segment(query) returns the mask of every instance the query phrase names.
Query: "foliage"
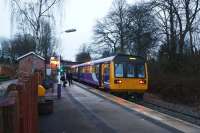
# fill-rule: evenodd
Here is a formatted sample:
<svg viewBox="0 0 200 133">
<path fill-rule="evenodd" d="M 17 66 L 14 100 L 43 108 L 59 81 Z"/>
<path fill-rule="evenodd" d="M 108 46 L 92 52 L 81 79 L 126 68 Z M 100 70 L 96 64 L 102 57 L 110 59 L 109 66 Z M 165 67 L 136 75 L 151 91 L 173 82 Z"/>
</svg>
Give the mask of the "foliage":
<svg viewBox="0 0 200 133">
<path fill-rule="evenodd" d="M 80 52 L 76 55 L 76 61 L 79 62 L 87 62 L 91 60 L 91 58 L 90 54 L 87 50 L 87 48 L 85 44 L 80 48 Z"/>
<path fill-rule="evenodd" d="M 103 58 L 117 53 L 121 53 L 139 55 L 145 57 L 149 64 L 150 92 L 161 96 L 163 99 L 175 102 L 186 104 L 194 103 L 193 105 L 199 102 L 200 98 L 199 84 L 200 74 L 200 25 L 200 0 L 151 0 L 147 2 L 141 2 L 133 5 L 127 4 L 125 0 L 114 0 L 112 7 L 107 15 L 101 19 L 97 21 L 96 25 L 94 28 L 94 36 L 93 43 L 90 44 L 90 50 L 91 54 L 97 53 L 102 55 Z"/>
<path fill-rule="evenodd" d="M 90 54 L 89 53 L 81 52 L 82 53 L 78 53 L 76 56 L 76 61 L 79 62 L 87 62 L 91 60 Z"/>
<path fill-rule="evenodd" d="M 27 53 L 31 51 L 35 51 L 36 45 L 34 38 L 34 37 L 29 34 L 19 34 L 17 35 L 11 40 L 4 41 L 2 44 L 2 51 L 7 51 L 7 56 L 10 56 L 12 61 L 15 61 L 17 58 L 18 57 Z"/>
<path fill-rule="evenodd" d="M 55 14 L 54 10 L 60 5 L 60 3 L 64 2 L 64 0 L 38 0 L 32 1 L 20 0 L 22 1 L 14 0 L 10 0 L 10 4 L 12 13 L 11 14 L 11 18 L 12 20 L 16 20 L 16 24 L 19 32 L 19 34 L 30 34 L 34 39 L 36 45 L 34 50 L 35 52 L 40 54 L 43 56 L 49 55 L 54 52 L 53 51 L 55 47 L 55 45 L 53 46 L 51 45 L 55 44 L 55 38 L 52 38 L 54 31 L 55 23 L 56 25 L 55 18 Z M 14 22 L 13 25 L 15 24 Z"/>
<path fill-rule="evenodd" d="M 160 30 L 163 35 L 162 42 L 163 43 L 167 46 L 167 50 L 166 52 L 169 56 L 172 61 L 178 53 L 181 56 L 186 53 L 185 49 L 186 47 L 190 47 L 190 54 L 194 54 L 194 50 L 198 47 L 195 44 L 194 38 L 196 34 L 199 30 L 199 25 L 198 27 L 199 22 L 200 2 L 199 0 L 152 0 L 152 7 L 154 10 L 156 18 L 160 21 L 159 22 Z"/>
<path fill-rule="evenodd" d="M 11 77 L 7 76 L 0 75 L 0 82 L 6 81 L 11 79 L 9 78 Z"/>
<path fill-rule="evenodd" d="M 98 20 L 96 25 L 94 29 L 94 42 L 91 47 L 93 48 L 95 52 L 99 52 L 102 54 L 106 51 L 112 54 L 121 53 L 133 54 L 142 56 L 146 58 L 147 58 L 148 54 L 149 56 L 153 50 L 157 45 L 158 36 L 157 31 L 158 29 L 156 25 L 157 22 L 155 17 L 153 16 L 152 11 L 149 5 L 150 4 L 146 4 L 142 3 L 138 5 L 128 5 L 125 0 L 116 0 L 113 2 L 113 6 L 107 16 L 102 19 L 103 20 Z M 100 52 L 99 49 L 99 48 L 101 48 Z"/>
<path fill-rule="evenodd" d="M 41 38 L 40 36 L 41 40 L 39 41 L 41 41 L 39 46 L 38 47 L 38 53 L 44 57 L 45 57 L 45 60 L 47 57 L 51 57 L 54 53 L 56 49 L 57 45 L 56 44 L 56 40 L 53 35 L 52 27 L 50 26 L 49 22 L 45 21 L 43 21 L 41 25 Z"/>
<path fill-rule="evenodd" d="M 108 50 L 112 53 L 123 53 L 125 49 L 125 46 L 127 42 L 125 40 L 126 36 L 127 20 L 126 18 L 127 14 L 127 4 L 125 0 L 114 0 L 111 10 L 108 15 L 101 20 L 98 20 L 96 25 L 94 29 L 94 45 L 96 45 L 96 48 L 101 48 L 102 50 L 101 52 L 103 53 L 106 49 Z M 95 46 L 93 46 L 94 48 L 95 50 Z"/>
<path fill-rule="evenodd" d="M 157 48 L 157 44 L 159 35 L 158 34 L 158 30 L 157 21 L 155 17 L 152 13 L 152 9 L 150 8 L 149 4 L 141 4 L 139 5 L 134 5 L 129 7 L 128 12 L 129 25 L 128 26 L 128 37 L 129 42 L 127 47 L 130 54 L 138 55 L 143 57 L 147 58 L 147 56 L 151 54 L 153 50 Z"/>
<path fill-rule="evenodd" d="M 199 84 L 200 80 L 200 54 L 197 54 L 193 56 L 190 55 L 184 56 L 184 59 L 178 59 L 182 61 L 177 62 L 173 62 L 170 60 L 163 59 L 158 61 L 153 60 L 149 61 L 149 77 L 150 79 L 149 92 L 158 95 L 163 99 L 172 102 L 190 105 L 192 106 L 196 106 L 196 104 L 199 104 L 200 96 Z"/>
</svg>

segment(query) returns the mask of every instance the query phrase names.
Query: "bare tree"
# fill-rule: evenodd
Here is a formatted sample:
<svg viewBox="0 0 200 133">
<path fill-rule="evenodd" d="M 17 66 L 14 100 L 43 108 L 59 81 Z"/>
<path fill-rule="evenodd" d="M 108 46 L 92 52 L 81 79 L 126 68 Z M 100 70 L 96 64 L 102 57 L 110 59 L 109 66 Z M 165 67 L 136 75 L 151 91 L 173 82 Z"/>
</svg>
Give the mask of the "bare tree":
<svg viewBox="0 0 200 133">
<path fill-rule="evenodd" d="M 118 34 L 111 29 L 114 29 L 113 25 L 105 18 L 103 21 L 97 21 L 97 23 L 94 30 L 94 41 L 93 46 L 94 44 L 96 45 L 102 49 L 111 49 L 111 52 L 116 53 L 117 49 L 116 47 L 118 42 L 119 42 Z"/>
<path fill-rule="evenodd" d="M 176 34 L 177 30 L 175 25 L 177 21 L 175 14 L 173 10 L 172 4 L 170 2 L 172 1 L 158 0 L 153 0 L 152 4 L 153 6 L 154 12 L 155 10 L 155 15 L 158 20 L 158 25 L 160 28 L 160 33 L 162 36 L 163 40 L 160 42 L 166 46 L 164 46 L 165 51 L 163 51 L 163 46 L 162 49 L 163 53 L 168 54 L 170 59 L 174 59 L 177 49 L 177 45 L 176 40 L 177 36 Z"/>
<path fill-rule="evenodd" d="M 200 4 L 199 0 L 154 0 L 153 3 L 153 4 L 156 8 L 158 12 L 161 10 L 166 12 L 167 13 L 169 17 L 166 23 L 168 25 L 170 33 L 170 51 L 174 52 L 172 53 L 176 52 L 176 48 L 178 48 L 179 54 L 182 55 L 183 53 L 185 42 L 186 36 L 189 32 L 191 54 L 192 52 L 193 54 L 193 47 L 194 49 L 192 38 L 192 33 L 194 28 L 195 30 L 194 23 L 199 13 L 200 9 L 199 3 Z M 162 15 L 158 16 L 163 19 L 164 16 Z M 176 43 L 176 39 L 178 39 L 177 44 Z"/>
<path fill-rule="evenodd" d="M 53 9 L 56 5 L 57 4 L 63 0 L 37 0 L 33 1 L 31 0 L 27 1 L 23 0 L 9 0 L 11 1 L 11 5 L 13 9 L 13 13 L 12 14 L 16 15 L 19 23 L 20 26 L 21 24 L 21 30 L 22 28 L 23 32 L 27 32 L 33 34 L 37 43 L 36 49 L 37 51 L 40 44 L 41 46 L 41 35 L 40 35 L 42 30 L 41 29 L 42 22 L 46 20 L 47 21 L 52 21 L 49 23 L 54 24 L 52 23 L 54 20 Z M 52 24 L 51 26 L 53 26 Z"/>
<path fill-rule="evenodd" d="M 40 33 L 41 43 L 38 47 L 40 54 L 41 55 L 45 57 L 46 58 L 52 56 L 53 52 L 54 53 L 57 46 L 55 40 L 56 42 L 56 38 L 53 35 L 53 31 L 51 30 L 53 30 L 48 21 L 45 21 L 41 22 L 41 29 Z"/>
<path fill-rule="evenodd" d="M 119 47 L 120 49 L 120 53 L 124 53 L 125 51 L 126 40 L 125 42 L 126 37 L 127 23 L 128 22 L 127 19 L 127 12 L 128 4 L 127 6 L 126 0 L 115 0 L 113 4 L 113 10 L 115 11 L 111 12 L 110 17 L 115 24 L 118 31 L 119 37 L 120 43 L 119 41 L 120 46 Z"/>
<path fill-rule="evenodd" d="M 152 11 L 148 3 L 142 3 L 138 5 L 134 5 L 128 8 L 128 17 L 129 21 L 128 30 L 129 35 L 127 39 L 129 43 L 128 44 L 128 49 L 131 54 L 142 56 L 145 58 L 150 54 L 153 49 L 156 49 L 158 37 L 158 30 L 157 21 L 155 17 L 152 13 Z"/>
<path fill-rule="evenodd" d="M 111 49 L 110 52 L 115 53 L 125 53 L 125 46 L 127 43 L 126 39 L 127 25 L 127 8 L 128 6 L 125 0 L 114 0 L 113 5 L 113 6 L 111 9 L 111 10 L 108 15 L 101 20 L 97 21 L 97 23 L 94 29 L 94 34 L 95 32 L 94 39 L 94 44 L 98 45 L 98 47 L 105 49 Z M 106 50 L 103 50 L 103 51 L 104 52 Z"/>
<path fill-rule="evenodd" d="M 106 17 L 105 17 L 101 20 L 97 21 L 97 23 L 94 29 L 94 39 L 93 48 L 96 49 L 106 56 L 109 54 L 110 55 L 118 53 L 127 53 L 139 55 L 146 57 L 150 52 L 153 48 L 155 48 L 157 37 L 156 38 L 157 27 L 156 20 L 151 11 L 151 9 L 147 3 L 143 3 L 139 5 L 135 5 L 131 6 L 127 4 L 125 0 L 115 0 L 111 9 L 111 10 Z"/>
<path fill-rule="evenodd" d="M 86 44 L 84 44 L 80 47 L 79 51 L 80 52 L 76 54 L 76 61 L 79 62 L 86 62 L 91 60 L 90 52 L 89 52 L 87 47 Z"/>
<path fill-rule="evenodd" d="M 15 61 L 17 58 L 18 57 L 27 53 L 31 51 L 34 51 L 36 47 L 36 43 L 33 36 L 29 34 L 17 34 L 14 38 L 10 40 L 6 40 L 2 45 L 2 49 L 3 51 L 7 51 L 7 56 L 11 57 L 11 61 Z"/>
</svg>

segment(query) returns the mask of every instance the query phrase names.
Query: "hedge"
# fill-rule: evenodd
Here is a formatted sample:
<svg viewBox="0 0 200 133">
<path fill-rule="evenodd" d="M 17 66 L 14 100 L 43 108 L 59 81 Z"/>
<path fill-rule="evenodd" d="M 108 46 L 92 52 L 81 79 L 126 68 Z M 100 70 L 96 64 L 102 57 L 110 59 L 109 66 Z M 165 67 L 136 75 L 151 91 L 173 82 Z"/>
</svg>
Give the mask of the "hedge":
<svg viewBox="0 0 200 133">
<path fill-rule="evenodd" d="M 0 82 L 6 81 L 10 79 L 10 77 L 8 76 L 0 76 Z"/>
</svg>

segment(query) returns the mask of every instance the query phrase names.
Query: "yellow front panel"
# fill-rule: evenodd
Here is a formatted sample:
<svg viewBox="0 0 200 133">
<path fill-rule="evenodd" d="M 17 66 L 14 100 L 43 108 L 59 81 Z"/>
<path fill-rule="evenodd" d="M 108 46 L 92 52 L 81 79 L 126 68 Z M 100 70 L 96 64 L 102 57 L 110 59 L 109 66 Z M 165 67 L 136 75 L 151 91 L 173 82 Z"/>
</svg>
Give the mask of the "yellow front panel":
<svg viewBox="0 0 200 133">
<path fill-rule="evenodd" d="M 110 66 L 111 67 L 110 71 L 111 69 L 110 75 L 111 73 L 110 80 L 110 91 L 117 92 L 121 92 L 125 91 L 132 92 L 139 92 L 143 93 L 147 91 L 146 90 L 148 89 L 148 81 L 147 68 L 146 70 L 147 66 L 145 63 L 146 76 L 145 81 L 146 79 L 146 84 L 141 84 L 138 82 L 142 79 L 136 78 L 115 78 L 114 75 L 114 63 L 112 62 Z M 123 83 L 119 84 L 114 83 L 114 80 L 121 80 L 122 82 Z"/>
</svg>

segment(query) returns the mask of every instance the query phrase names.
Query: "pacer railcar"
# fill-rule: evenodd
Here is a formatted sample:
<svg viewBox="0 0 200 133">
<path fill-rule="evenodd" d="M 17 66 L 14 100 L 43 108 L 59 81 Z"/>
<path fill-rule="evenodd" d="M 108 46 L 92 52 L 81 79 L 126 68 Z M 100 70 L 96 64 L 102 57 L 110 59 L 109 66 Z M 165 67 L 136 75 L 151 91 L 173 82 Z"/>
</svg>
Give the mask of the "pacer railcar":
<svg viewBox="0 0 200 133">
<path fill-rule="evenodd" d="M 137 95 L 137 96 L 142 98 L 143 94 L 147 91 L 148 87 L 148 76 L 147 65 L 144 59 L 140 57 L 136 56 L 128 55 L 116 55 L 109 57 L 105 58 L 87 62 L 82 64 L 75 65 L 71 67 L 72 69 L 73 79 L 91 84 L 97 86 L 101 89 L 116 93 L 127 93 L 131 94 L 132 93 Z"/>
</svg>

